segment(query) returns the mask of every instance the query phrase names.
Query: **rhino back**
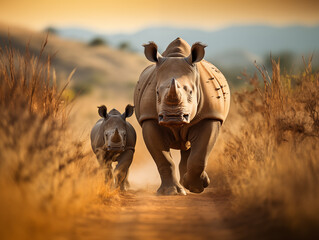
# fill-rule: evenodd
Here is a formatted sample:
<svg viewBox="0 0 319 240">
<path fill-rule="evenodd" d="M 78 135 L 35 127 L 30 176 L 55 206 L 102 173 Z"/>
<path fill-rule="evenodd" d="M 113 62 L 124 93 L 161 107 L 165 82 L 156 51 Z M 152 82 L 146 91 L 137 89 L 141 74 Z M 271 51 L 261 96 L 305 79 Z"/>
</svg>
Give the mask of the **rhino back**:
<svg viewBox="0 0 319 240">
<path fill-rule="evenodd" d="M 171 42 L 163 53 L 162 56 L 165 57 L 185 57 L 189 56 L 191 52 L 191 48 L 189 44 L 184 40 L 179 37 L 178 38 Z"/>
<path fill-rule="evenodd" d="M 153 119 L 157 120 L 156 101 L 156 65 L 154 64 L 147 67 L 141 74 L 138 82 L 135 88 L 134 97 L 135 112 L 137 119 L 141 125 L 144 120 Z"/>
</svg>

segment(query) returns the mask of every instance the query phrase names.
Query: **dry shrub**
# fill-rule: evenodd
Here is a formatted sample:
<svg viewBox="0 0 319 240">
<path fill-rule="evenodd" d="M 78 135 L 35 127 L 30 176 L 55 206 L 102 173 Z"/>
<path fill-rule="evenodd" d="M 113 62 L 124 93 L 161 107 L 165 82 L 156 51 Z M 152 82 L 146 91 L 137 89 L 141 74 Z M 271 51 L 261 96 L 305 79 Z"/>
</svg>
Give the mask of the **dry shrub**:
<svg viewBox="0 0 319 240">
<path fill-rule="evenodd" d="M 27 45 L 24 55 L 17 52 L 10 46 L 0 49 L 0 197 L 0 239 L 37 239 L 54 238 L 72 226 L 72 216 L 85 208 L 88 203 L 110 201 L 113 193 L 105 188 L 103 177 L 93 156 L 83 150 L 83 142 L 78 139 L 73 139 L 68 127 L 68 116 L 70 109 L 70 103 L 62 96 L 67 84 L 61 90 L 56 86 L 55 73 L 50 70 L 50 56 L 44 54 L 45 40 L 38 57 L 31 56 Z M 63 220 L 60 224 L 58 220 Z"/>
<path fill-rule="evenodd" d="M 252 88 L 243 92 L 238 93 L 233 97 L 238 113 L 229 120 L 231 124 L 223 135 L 225 141 L 223 150 L 218 156 L 219 161 L 212 166 L 212 172 L 221 171 L 218 176 L 223 176 L 223 184 L 217 187 L 230 190 L 232 198 L 233 210 L 243 214 L 248 212 L 262 216 L 268 216 L 271 224 L 279 224 L 289 231 L 299 233 L 294 236 L 311 236 L 319 226 L 319 140 L 319 73 L 311 71 L 311 59 L 306 66 L 305 71 L 296 76 L 280 74 L 279 62 L 272 61 L 272 77 L 268 75 L 267 71 L 256 65 L 263 79 L 263 86 L 260 85 L 257 75 L 249 78 Z M 239 128 L 232 131 L 232 127 L 237 124 Z"/>
</svg>

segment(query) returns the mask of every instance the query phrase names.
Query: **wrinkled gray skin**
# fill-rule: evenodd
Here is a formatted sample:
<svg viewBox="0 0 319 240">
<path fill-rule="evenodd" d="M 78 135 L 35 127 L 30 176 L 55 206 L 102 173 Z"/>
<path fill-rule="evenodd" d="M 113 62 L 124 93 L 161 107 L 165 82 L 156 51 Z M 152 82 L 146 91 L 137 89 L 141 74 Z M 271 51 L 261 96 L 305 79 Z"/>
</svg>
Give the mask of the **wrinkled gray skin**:
<svg viewBox="0 0 319 240">
<path fill-rule="evenodd" d="M 190 191 L 196 193 L 200 193 L 209 185 L 210 181 L 205 169 L 209 154 L 212 150 L 215 143 L 221 126 L 221 121 L 214 119 L 200 119 L 197 113 L 197 109 L 200 104 L 201 98 L 201 90 L 199 84 L 199 74 L 195 65 L 203 59 L 205 46 L 201 44 L 197 43 L 193 45 L 191 53 L 188 57 L 163 57 L 157 51 L 157 47 L 153 42 L 145 46 L 145 54 L 147 59 L 156 63 L 155 72 L 156 70 L 156 106 L 159 120 L 151 119 L 144 120 L 141 124 L 145 143 L 157 166 L 161 179 L 161 185 L 157 192 L 161 195 L 186 195 L 184 187 Z M 179 165 L 180 177 L 180 182 L 176 179 L 174 162 L 170 153 L 170 148 L 179 149 L 181 152 L 181 160 Z M 186 139 L 182 139 L 183 132 L 187 132 Z M 139 103 L 135 101 L 136 109 Z"/>
<path fill-rule="evenodd" d="M 108 114 L 107 109 L 104 105 L 99 108 L 98 112 L 102 119 L 98 120 L 91 132 L 90 136 L 92 149 L 95 154 L 100 165 L 105 170 L 105 182 L 120 188 L 124 192 L 129 185 L 127 178 L 129 168 L 132 162 L 136 140 L 136 133 L 131 124 L 126 121 L 126 118 L 131 116 L 134 111 L 134 107 L 128 104 L 123 114 L 113 108 Z M 117 162 L 115 169 L 112 168 L 112 162 Z"/>
</svg>

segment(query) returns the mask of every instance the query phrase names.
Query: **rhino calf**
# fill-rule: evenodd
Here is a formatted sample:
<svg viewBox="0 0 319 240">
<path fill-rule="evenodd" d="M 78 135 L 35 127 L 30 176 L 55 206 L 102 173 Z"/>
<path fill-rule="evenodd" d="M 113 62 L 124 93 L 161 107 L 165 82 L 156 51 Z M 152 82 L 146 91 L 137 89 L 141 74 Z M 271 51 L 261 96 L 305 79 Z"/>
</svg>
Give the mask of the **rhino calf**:
<svg viewBox="0 0 319 240">
<path fill-rule="evenodd" d="M 126 118 L 131 117 L 134 111 L 134 107 L 130 105 L 127 105 L 124 113 L 122 115 L 117 109 L 113 109 L 108 113 L 105 105 L 98 107 L 98 113 L 102 118 L 97 121 L 90 134 L 92 150 L 95 154 L 100 165 L 105 170 L 105 182 L 114 185 L 124 191 L 129 185 L 127 178 L 129 168 L 132 162 L 136 141 L 136 133 L 131 124 L 126 121 Z M 115 168 L 113 171 L 112 162 L 118 162 Z"/>
</svg>

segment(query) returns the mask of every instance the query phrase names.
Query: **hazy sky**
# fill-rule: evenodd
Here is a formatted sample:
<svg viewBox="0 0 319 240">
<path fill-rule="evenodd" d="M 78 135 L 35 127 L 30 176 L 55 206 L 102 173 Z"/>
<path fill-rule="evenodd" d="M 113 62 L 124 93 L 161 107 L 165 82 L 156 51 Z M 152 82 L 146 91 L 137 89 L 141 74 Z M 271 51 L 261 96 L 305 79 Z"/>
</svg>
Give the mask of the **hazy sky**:
<svg viewBox="0 0 319 240">
<path fill-rule="evenodd" d="M 16 25 L 20 25 L 35 29 L 43 29 L 49 25 L 61 27 L 75 26 L 88 28 L 105 32 L 120 32 L 135 31 L 148 26 L 159 26 L 163 25 L 167 26 L 192 27 L 209 30 L 216 29 L 232 25 L 255 24 L 290 25 L 290 24 L 311 25 L 319 24 L 319 0 L 267 0 L 263 1 L 257 0 L 232 1 L 228 0 L 147 0 L 134 0 L 128 1 L 115 0 L 111 1 L 107 0 L 16 0 L 0 0 L 0 22 L 11 23 Z"/>
</svg>

